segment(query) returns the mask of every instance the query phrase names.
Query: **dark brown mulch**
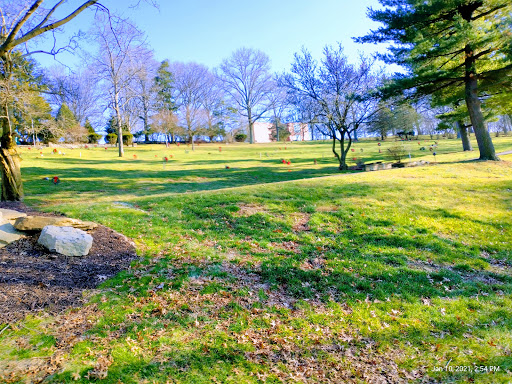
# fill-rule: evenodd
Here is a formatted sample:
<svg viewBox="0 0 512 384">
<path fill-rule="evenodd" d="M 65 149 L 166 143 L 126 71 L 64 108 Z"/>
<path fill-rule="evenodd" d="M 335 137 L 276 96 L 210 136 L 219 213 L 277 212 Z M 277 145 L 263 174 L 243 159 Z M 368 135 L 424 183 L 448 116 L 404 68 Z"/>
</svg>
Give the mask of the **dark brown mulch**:
<svg viewBox="0 0 512 384">
<path fill-rule="evenodd" d="M 29 313 L 36 313 L 43 309 L 46 313 L 57 314 L 69 308 L 81 305 L 83 301 L 83 291 L 87 289 L 93 289 L 106 279 L 129 267 L 130 262 L 136 257 L 135 249 L 132 243 L 124 236 L 104 226 L 100 226 L 89 232 L 93 237 L 93 245 L 88 255 L 83 257 L 68 257 L 50 252 L 37 243 L 39 233 L 23 238 L 0 249 L 0 324 L 19 320 Z M 34 211 L 22 203 L 2 202 L 0 208 L 12 209 L 32 215 L 59 216 Z"/>
</svg>

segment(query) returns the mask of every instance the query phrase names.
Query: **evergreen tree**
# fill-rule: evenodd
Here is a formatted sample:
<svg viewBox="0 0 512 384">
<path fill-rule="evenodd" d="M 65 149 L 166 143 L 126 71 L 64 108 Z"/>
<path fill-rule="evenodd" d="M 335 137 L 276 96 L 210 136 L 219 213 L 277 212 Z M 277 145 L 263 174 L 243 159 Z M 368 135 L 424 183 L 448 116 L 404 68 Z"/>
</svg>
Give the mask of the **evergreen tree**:
<svg viewBox="0 0 512 384">
<path fill-rule="evenodd" d="M 111 115 L 109 119 L 105 128 L 105 130 L 107 134 L 111 134 L 112 133 L 117 134 L 117 126 L 116 117 L 113 115 Z"/>
<path fill-rule="evenodd" d="M 175 102 L 173 95 L 174 87 L 174 77 L 170 69 L 170 65 L 168 60 L 164 60 L 160 65 L 157 71 L 157 75 L 154 80 L 154 86 L 157 93 L 157 97 L 158 109 L 166 109 L 170 111 L 176 111 L 177 108 Z"/>
<path fill-rule="evenodd" d="M 84 128 L 87 129 L 88 133 L 88 143 L 95 144 L 97 144 L 101 138 L 102 136 L 96 133 L 90 122 L 88 118 L 86 118 Z"/>
<path fill-rule="evenodd" d="M 405 89 L 413 89 L 417 95 L 436 94 L 451 90 L 455 98 L 459 97 L 464 99 L 475 134 L 482 160 L 497 160 L 493 144 L 486 126 L 485 119 L 481 106 L 483 98 L 498 91 L 507 80 L 508 74 L 512 73 L 512 63 L 510 31 L 512 8 L 511 0 L 434 0 L 426 2 L 421 0 L 378 0 L 386 8 L 382 10 L 369 9 L 369 18 L 385 25 L 365 36 L 355 40 L 361 42 L 394 42 L 389 54 L 380 56 L 387 62 L 401 65 L 408 69 L 408 73 L 404 75 L 396 75 L 394 81 L 384 90 L 390 94 L 399 94 Z"/>
<path fill-rule="evenodd" d="M 59 109 L 56 116 L 56 121 L 64 126 L 64 127 L 78 124 L 78 122 L 73 113 L 65 103 L 63 103 Z"/>
</svg>

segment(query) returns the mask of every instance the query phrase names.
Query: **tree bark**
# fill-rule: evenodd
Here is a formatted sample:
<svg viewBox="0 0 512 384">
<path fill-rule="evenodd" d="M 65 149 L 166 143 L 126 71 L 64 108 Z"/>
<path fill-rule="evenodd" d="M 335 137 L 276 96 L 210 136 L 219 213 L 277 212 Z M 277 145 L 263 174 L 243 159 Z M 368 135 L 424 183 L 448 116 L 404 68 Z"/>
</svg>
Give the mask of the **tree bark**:
<svg viewBox="0 0 512 384">
<path fill-rule="evenodd" d="M 252 110 L 249 106 L 247 109 L 248 115 L 249 133 L 249 140 L 250 144 L 253 144 L 254 142 L 254 123 L 252 119 Z"/>
<path fill-rule="evenodd" d="M 2 109 L 1 114 L 5 116 L 2 120 L 2 136 L 0 140 L 0 165 L 2 173 L 1 181 L 2 185 L 1 201 L 23 201 L 23 190 L 20 165 L 20 157 L 16 149 L 16 145 L 12 138 L 7 112 L 8 114 L 9 112 L 5 106 Z"/>
<path fill-rule="evenodd" d="M 347 148 L 345 148 L 345 136 L 344 132 L 340 132 L 340 140 L 339 138 L 340 146 L 340 154 L 339 158 L 340 164 L 339 169 L 342 170 L 348 170 L 348 167 L 346 163 L 346 159 L 347 153 L 351 145 L 351 140 L 350 140 Z"/>
<path fill-rule="evenodd" d="M 510 129 L 509 127 L 509 123 L 512 128 L 512 114 L 509 114 L 508 117 L 509 122 L 505 121 L 504 123 L 504 127 L 503 131 L 505 135 L 507 135 Z"/>
<path fill-rule="evenodd" d="M 114 108 L 116 113 L 116 117 L 118 129 L 118 149 L 119 157 L 123 157 L 124 153 L 123 142 L 123 133 L 122 126 L 121 117 L 119 109 L 119 95 L 116 87 L 115 86 L 114 91 Z"/>
<path fill-rule="evenodd" d="M 455 123 L 460 134 L 461 142 L 462 140 L 463 151 L 472 151 L 473 149 L 470 140 L 468 127 L 461 121 L 459 120 L 455 122 Z"/>
<path fill-rule="evenodd" d="M 332 151 L 337 159 L 338 159 L 339 164 L 339 168 L 340 170 L 342 169 L 341 167 L 342 161 L 339 155 L 336 150 L 336 142 L 337 140 L 334 134 L 332 140 Z"/>
<path fill-rule="evenodd" d="M 480 160 L 500 160 L 496 155 L 495 150 L 482 113 L 480 100 L 478 96 L 478 84 L 476 74 L 476 65 L 473 51 L 470 45 L 466 45 L 465 50 L 465 74 L 465 100 L 479 149 L 480 155 Z"/>
</svg>

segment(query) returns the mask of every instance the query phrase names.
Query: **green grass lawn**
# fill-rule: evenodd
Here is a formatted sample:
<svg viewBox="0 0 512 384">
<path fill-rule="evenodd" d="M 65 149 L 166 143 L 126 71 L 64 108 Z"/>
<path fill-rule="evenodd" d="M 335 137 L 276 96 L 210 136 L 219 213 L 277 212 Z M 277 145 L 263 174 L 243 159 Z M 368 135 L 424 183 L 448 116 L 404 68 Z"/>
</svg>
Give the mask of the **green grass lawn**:
<svg viewBox="0 0 512 384">
<path fill-rule="evenodd" d="M 429 147 L 435 140 L 422 139 L 405 143 L 412 160 L 437 161 L 430 166 L 361 173 L 338 173 L 329 143 L 240 144 L 201 145 L 193 152 L 186 146 L 141 146 L 127 149 L 124 159 L 116 158 L 116 148 L 64 149 L 65 154 L 52 154 L 50 149 L 22 149 L 26 202 L 34 207 L 104 224 L 136 240 L 140 257 L 131 268 L 89 294 L 91 304 L 54 318 L 40 314 L 9 327 L 0 334 L 0 381 L 21 382 L 43 380 L 47 382 L 173 383 L 388 382 L 446 382 L 509 383 L 512 372 L 512 155 L 502 156 L 502 162 L 474 162 L 477 152 L 461 153 L 459 140 L 439 140 L 435 160 Z M 386 160 L 386 149 L 394 143 L 371 140 L 355 143 L 350 162 Z M 512 149 L 512 137 L 494 139 L 497 152 Z M 63 182 L 55 186 L 42 178 L 59 176 Z"/>
</svg>

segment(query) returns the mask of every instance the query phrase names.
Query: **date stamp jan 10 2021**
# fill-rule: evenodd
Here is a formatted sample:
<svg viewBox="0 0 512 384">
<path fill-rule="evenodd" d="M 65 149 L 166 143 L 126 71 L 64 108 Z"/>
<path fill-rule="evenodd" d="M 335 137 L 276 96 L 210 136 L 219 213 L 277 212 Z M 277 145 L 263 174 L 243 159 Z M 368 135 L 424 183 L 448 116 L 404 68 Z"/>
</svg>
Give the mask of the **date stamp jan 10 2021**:
<svg viewBox="0 0 512 384">
<path fill-rule="evenodd" d="M 476 365 L 478 364 L 470 365 L 450 365 L 449 363 L 443 366 L 436 366 L 433 368 L 433 372 L 445 372 L 462 373 L 466 372 L 467 373 L 493 373 L 500 372 L 500 366 L 496 366 Z"/>
</svg>

